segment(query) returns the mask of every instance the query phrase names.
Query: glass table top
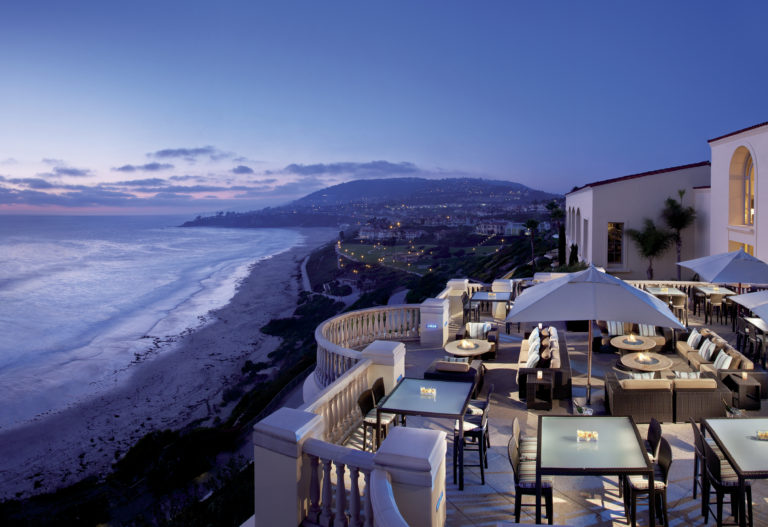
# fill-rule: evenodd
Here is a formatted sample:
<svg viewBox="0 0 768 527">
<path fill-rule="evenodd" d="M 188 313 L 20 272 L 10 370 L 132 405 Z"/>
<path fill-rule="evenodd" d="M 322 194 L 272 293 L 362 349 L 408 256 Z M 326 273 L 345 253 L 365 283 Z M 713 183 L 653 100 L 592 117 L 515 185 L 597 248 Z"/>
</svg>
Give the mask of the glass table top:
<svg viewBox="0 0 768 527">
<path fill-rule="evenodd" d="M 716 418 L 705 420 L 710 429 L 716 434 L 742 473 L 757 472 L 768 472 L 768 441 L 757 439 L 757 430 L 768 430 L 768 418 L 744 418 L 738 419 Z"/>
<path fill-rule="evenodd" d="M 648 468 L 648 463 L 643 446 L 639 443 L 635 428 L 629 418 L 623 417 L 597 416 L 560 417 L 554 416 L 542 416 L 540 421 L 541 433 L 541 469 L 562 469 L 619 470 Z M 577 430 L 594 431 L 598 432 L 598 441 L 577 442 Z"/>
<path fill-rule="evenodd" d="M 494 292 L 478 291 L 471 296 L 471 301 L 488 301 L 507 302 L 511 300 L 511 293 L 507 292 Z"/>
<path fill-rule="evenodd" d="M 404 378 L 378 407 L 383 411 L 395 413 L 404 411 L 423 414 L 442 414 L 448 416 L 461 416 L 464 412 L 474 385 L 472 382 L 465 382 Z M 420 392 L 422 387 L 435 389 L 434 395 L 424 395 Z"/>
</svg>

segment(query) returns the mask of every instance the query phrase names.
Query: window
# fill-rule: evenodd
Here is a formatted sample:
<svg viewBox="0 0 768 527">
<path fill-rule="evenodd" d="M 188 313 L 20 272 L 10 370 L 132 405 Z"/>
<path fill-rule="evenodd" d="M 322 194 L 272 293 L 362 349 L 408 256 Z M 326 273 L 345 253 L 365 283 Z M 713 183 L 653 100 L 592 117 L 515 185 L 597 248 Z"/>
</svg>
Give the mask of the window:
<svg viewBox="0 0 768 527">
<path fill-rule="evenodd" d="M 754 197 L 755 175 L 754 166 L 750 154 L 746 160 L 744 174 L 744 205 L 743 209 L 744 215 L 744 225 L 754 225 L 754 220 L 755 209 L 754 206 Z"/>
<path fill-rule="evenodd" d="M 754 246 L 750 244 L 741 243 L 732 241 L 729 241 L 729 245 L 728 248 L 729 252 L 736 251 L 742 248 L 748 255 L 754 256 Z"/>
<path fill-rule="evenodd" d="M 607 265 L 621 265 L 623 261 L 623 235 L 624 223 L 618 223 L 608 222 L 608 229 L 607 254 Z"/>
</svg>

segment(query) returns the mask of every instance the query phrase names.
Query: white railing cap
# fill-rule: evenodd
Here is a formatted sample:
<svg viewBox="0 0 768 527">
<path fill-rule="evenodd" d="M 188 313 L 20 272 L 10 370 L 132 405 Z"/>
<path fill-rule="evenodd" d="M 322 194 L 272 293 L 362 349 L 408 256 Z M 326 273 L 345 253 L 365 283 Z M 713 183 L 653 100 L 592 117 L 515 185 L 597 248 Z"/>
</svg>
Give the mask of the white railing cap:
<svg viewBox="0 0 768 527">
<path fill-rule="evenodd" d="M 301 456 L 302 443 L 308 437 L 321 434 L 324 426 L 323 416 L 312 413 L 295 409 L 283 407 L 274 412 L 255 424 L 253 437 L 254 445 L 278 452 L 287 456 L 297 457 Z"/>
<path fill-rule="evenodd" d="M 376 466 L 388 471 L 394 480 L 400 482 L 421 485 L 431 485 L 437 475 L 439 467 L 445 462 L 446 444 L 446 433 L 442 431 L 414 428 L 395 427 L 389 433 L 374 457 Z"/>
</svg>

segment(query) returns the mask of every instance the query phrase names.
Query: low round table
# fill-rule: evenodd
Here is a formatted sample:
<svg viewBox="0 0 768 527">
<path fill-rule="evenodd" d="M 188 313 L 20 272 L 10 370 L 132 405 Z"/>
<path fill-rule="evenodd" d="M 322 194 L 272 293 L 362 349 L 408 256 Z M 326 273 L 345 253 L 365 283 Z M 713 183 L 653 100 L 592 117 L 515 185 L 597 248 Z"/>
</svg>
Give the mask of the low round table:
<svg viewBox="0 0 768 527">
<path fill-rule="evenodd" d="M 656 346 L 656 342 L 652 338 L 638 336 L 634 336 L 634 341 L 629 341 L 629 335 L 622 335 L 611 338 L 610 344 L 614 347 L 624 351 L 638 352 L 651 350 Z"/>
<path fill-rule="evenodd" d="M 645 372 L 654 372 L 669 369 L 672 365 L 672 360 L 660 354 L 651 352 L 633 352 L 622 356 L 620 360 L 622 364 L 628 368 Z M 641 353 L 643 357 L 640 357 Z"/>
<path fill-rule="evenodd" d="M 487 340 L 473 339 L 462 339 L 447 343 L 444 348 L 446 352 L 456 356 L 465 357 L 472 357 L 483 354 L 490 351 L 491 347 L 491 343 Z M 462 347 L 462 343 L 466 343 L 467 347 L 466 348 Z"/>
</svg>

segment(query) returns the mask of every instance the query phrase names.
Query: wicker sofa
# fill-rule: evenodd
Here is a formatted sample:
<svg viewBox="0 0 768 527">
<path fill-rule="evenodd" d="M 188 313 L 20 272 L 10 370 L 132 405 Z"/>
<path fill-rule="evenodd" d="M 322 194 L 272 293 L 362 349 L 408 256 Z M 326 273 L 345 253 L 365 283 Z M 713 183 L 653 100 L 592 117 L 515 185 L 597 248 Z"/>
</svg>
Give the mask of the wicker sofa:
<svg viewBox="0 0 768 527">
<path fill-rule="evenodd" d="M 610 339 L 619 335 L 634 334 L 650 338 L 654 340 L 656 344 L 652 351 L 656 352 L 665 351 L 669 349 L 673 340 L 673 331 L 669 328 L 640 325 L 635 323 L 630 323 L 626 322 L 609 324 L 609 321 L 597 321 L 596 324 L 600 330 L 601 334 L 601 349 L 615 351 L 610 345 Z"/>
<path fill-rule="evenodd" d="M 724 400 L 730 401 L 731 392 L 713 372 L 701 372 L 701 378 L 682 378 L 666 377 L 655 379 L 619 379 L 615 372 L 606 373 L 605 386 L 606 408 L 611 415 L 620 416 L 632 416 L 636 422 L 647 423 L 652 417 L 661 422 L 684 422 L 691 418 L 698 422 L 703 418 L 725 416 Z"/>
<path fill-rule="evenodd" d="M 484 381 L 485 367 L 480 359 L 476 359 L 469 362 L 459 361 L 451 362 L 441 359 L 435 359 L 424 372 L 423 379 L 475 382 L 474 396 L 482 389 Z"/>
<path fill-rule="evenodd" d="M 572 381 L 571 370 L 564 330 L 558 331 L 555 327 L 554 338 L 550 339 L 549 344 L 551 355 L 547 369 L 553 372 L 553 399 L 570 399 L 572 395 Z M 545 367 L 540 360 L 535 367 L 528 367 L 529 351 L 529 340 L 530 334 L 528 334 L 521 344 L 518 362 L 518 375 L 517 379 L 520 400 L 525 400 L 527 392 L 527 375 Z M 548 328 L 550 332 L 552 328 Z"/>
<path fill-rule="evenodd" d="M 687 362 L 694 371 L 709 371 L 717 374 L 721 379 L 729 373 L 754 370 L 754 363 L 728 343 L 713 331 L 704 328 L 700 331 L 702 338 L 697 349 L 695 349 L 689 345 L 687 341 L 690 333 L 682 332 L 679 335 L 679 339 L 675 343 L 675 348 L 679 356 Z M 715 350 L 709 360 L 706 360 L 699 352 L 701 345 L 705 339 L 711 340 L 714 344 Z M 732 358 L 731 363 L 728 368 L 716 370 L 714 364 L 717 359 L 719 353 L 725 353 Z"/>
</svg>

